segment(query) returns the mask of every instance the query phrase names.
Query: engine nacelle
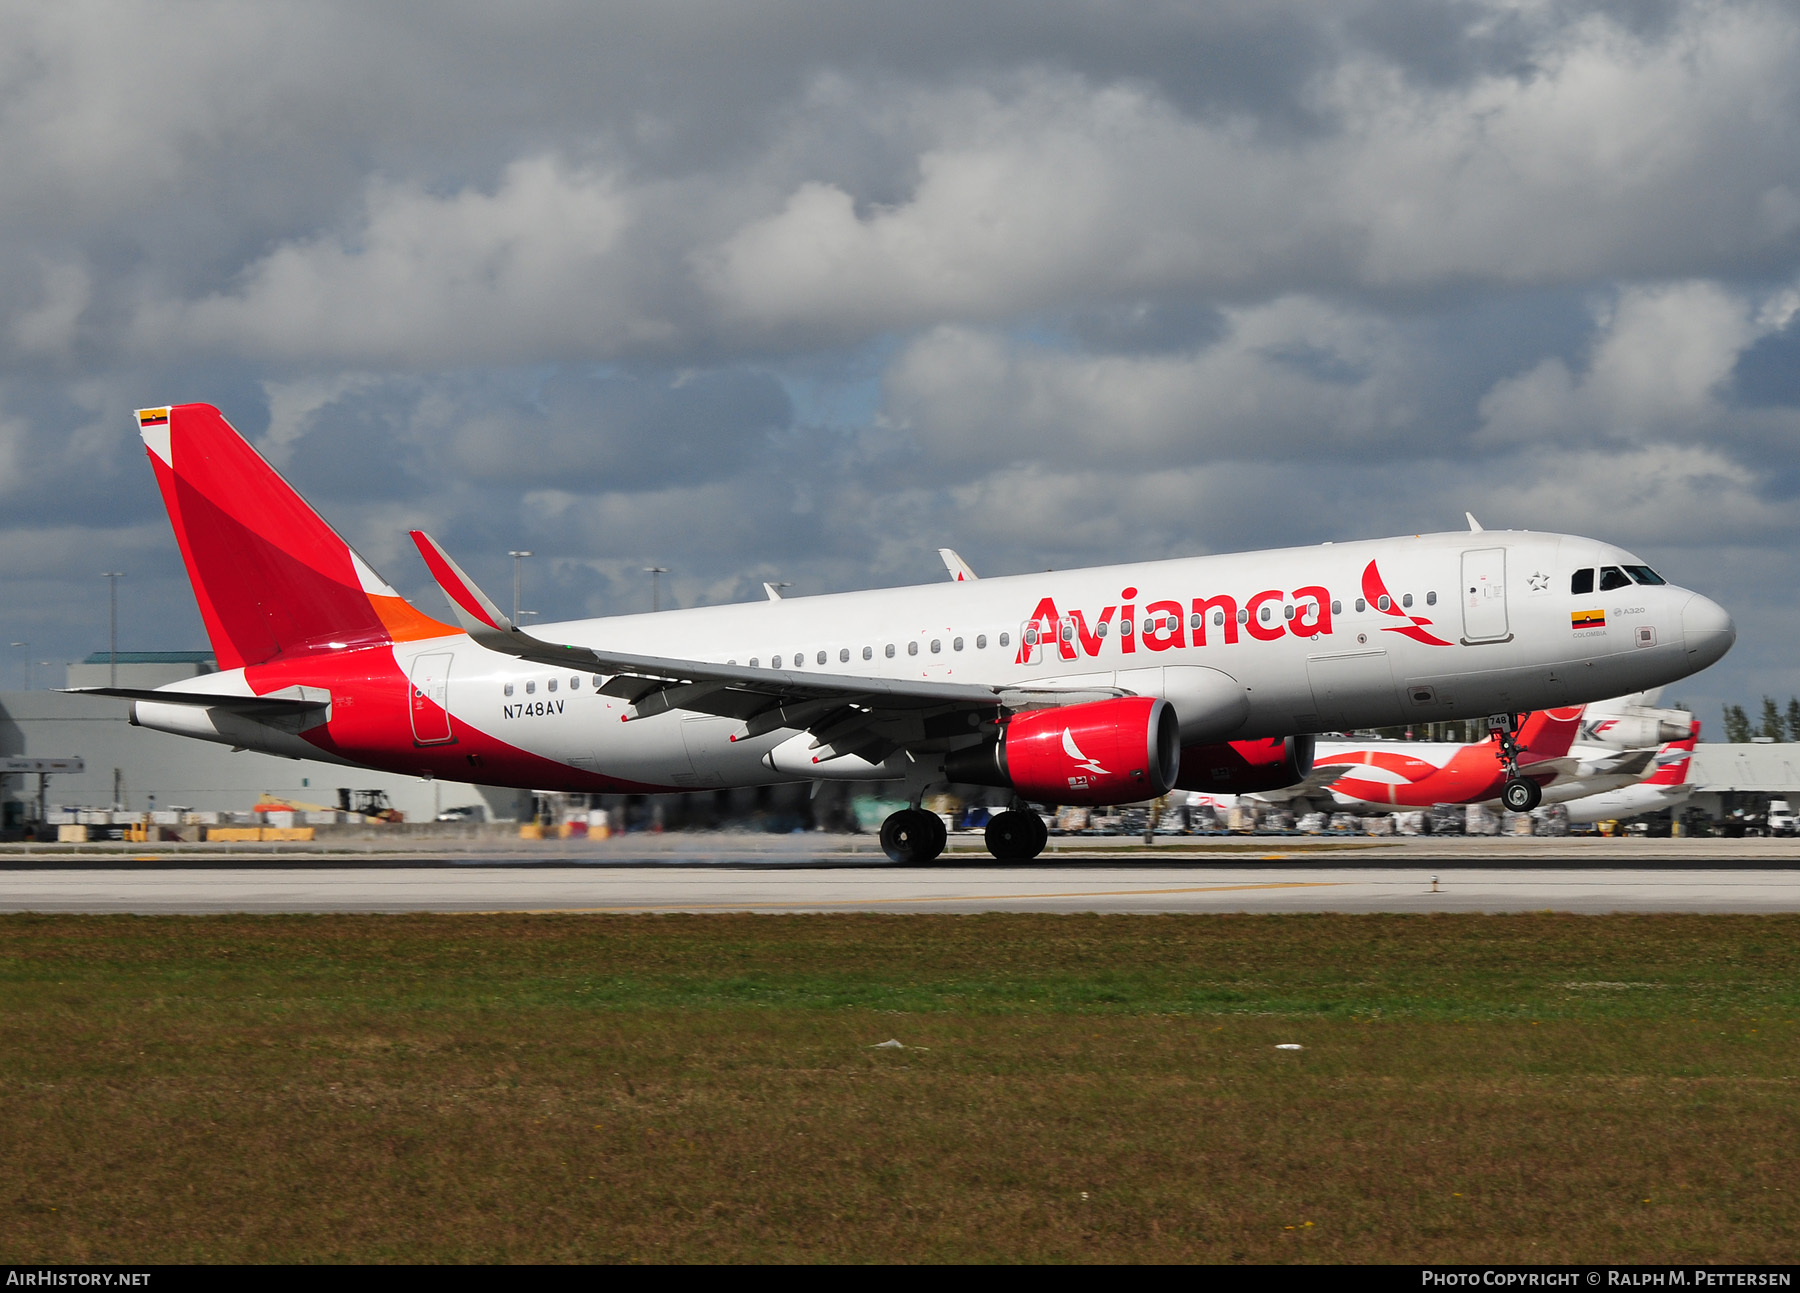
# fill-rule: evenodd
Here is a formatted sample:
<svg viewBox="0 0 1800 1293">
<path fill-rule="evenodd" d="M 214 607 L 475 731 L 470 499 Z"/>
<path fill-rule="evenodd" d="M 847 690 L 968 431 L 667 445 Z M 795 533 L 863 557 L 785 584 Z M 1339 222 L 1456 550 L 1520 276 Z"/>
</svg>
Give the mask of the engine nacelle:
<svg viewBox="0 0 1800 1293">
<path fill-rule="evenodd" d="M 1694 719 L 1684 711 L 1632 706 L 1615 713 L 1589 713 L 1582 719 L 1580 735 L 1582 741 L 1618 749 L 1633 749 L 1659 745 L 1686 739 L 1693 731 Z"/>
<path fill-rule="evenodd" d="M 1187 747 L 1183 750 L 1178 788 L 1225 794 L 1244 794 L 1280 789 L 1297 784 L 1312 773 L 1315 739 L 1311 734 Z"/>
<path fill-rule="evenodd" d="M 1164 700 L 1148 697 L 1124 697 L 1050 709 L 1031 710 L 1012 715 L 996 741 L 951 753 L 944 768 L 949 780 L 1010 787 L 1027 800 L 1048 804 L 1105 805 L 1137 802 L 1162 796 L 1175 784 L 1181 757 L 1179 727 L 1174 709 Z"/>
</svg>

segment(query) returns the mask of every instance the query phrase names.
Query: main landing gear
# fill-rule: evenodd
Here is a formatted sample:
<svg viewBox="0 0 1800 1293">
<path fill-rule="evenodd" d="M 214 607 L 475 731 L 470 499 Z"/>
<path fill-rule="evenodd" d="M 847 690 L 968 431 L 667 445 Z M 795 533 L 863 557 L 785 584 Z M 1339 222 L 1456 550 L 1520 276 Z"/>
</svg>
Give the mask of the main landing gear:
<svg viewBox="0 0 1800 1293">
<path fill-rule="evenodd" d="M 984 841 L 990 853 L 999 861 L 1027 861 L 1039 855 L 1047 844 L 1048 832 L 1041 817 L 1028 809 L 1012 809 L 992 816 L 986 828 Z"/>
<path fill-rule="evenodd" d="M 923 865 L 931 863 L 941 855 L 947 842 L 947 832 L 942 820 L 937 814 L 918 808 L 910 808 L 893 813 L 883 823 L 880 834 L 883 851 L 892 862 L 904 865 Z M 1000 861 L 1028 861 L 1039 855 L 1047 845 L 1048 833 L 1041 817 L 1028 809 L 1015 809 L 998 813 L 991 818 L 985 831 L 985 842 L 990 853 Z"/>
<path fill-rule="evenodd" d="M 921 865 L 931 863 L 942 853 L 947 841 L 947 831 L 942 819 L 934 813 L 915 807 L 893 813 L 883 823 L 880 834 L 883 851 L 891 861 L 900 864 Z"/>
<path fill-rule="evenodd" d="M 1516 738 L 1519 716 L 1510 713 L 1490 716 L 1489 727 L 1498 739 L 1498 755 L 1507 777 L 1500 794 L 1502 805 L 1510 811 L 1520 813 L 1530 812 L 1542 802 L 1542 789 L 1538 782 L 1521 775 L 1518 765 L 1519 748 Z"/>
</svg>

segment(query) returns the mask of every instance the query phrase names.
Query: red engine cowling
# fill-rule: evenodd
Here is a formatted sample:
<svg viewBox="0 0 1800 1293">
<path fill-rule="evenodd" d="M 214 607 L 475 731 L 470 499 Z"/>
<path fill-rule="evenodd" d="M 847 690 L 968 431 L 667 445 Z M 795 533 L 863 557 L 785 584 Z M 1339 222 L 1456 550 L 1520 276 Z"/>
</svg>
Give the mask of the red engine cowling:
<svg viewBox="0 0 1800 1293">
<path fill-rule="evenodd" d="M 1285 788 L 1299 783 L 1312 772 L 1315 740 L 1311 734 L 1188 747 L 1182 751 L 1178 788 L 1229 794 L 1251 793 Z"/>
<path fill-rule="evenodd" d="M 1053 709 L 1031 710 L 1013 715 L 996 742 L 954 753 L 946 760 L 946 774 L 951 780 L 1011 787 L 1029 801 L 1050 804 L 1105 805 L 1134 802 L 1162 796 L 1175 782 L 1180 765 L 1179 725 L 1173 708 L 1165 701 L 1150 697 L 1125 697 Z"/>
</svg>

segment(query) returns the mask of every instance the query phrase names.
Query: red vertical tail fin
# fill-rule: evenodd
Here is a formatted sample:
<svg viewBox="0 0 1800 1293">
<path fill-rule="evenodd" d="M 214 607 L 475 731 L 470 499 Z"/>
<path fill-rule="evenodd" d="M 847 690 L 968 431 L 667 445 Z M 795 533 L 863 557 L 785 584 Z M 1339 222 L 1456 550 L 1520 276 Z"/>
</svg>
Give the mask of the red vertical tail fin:
<svg viewBox="0 0 1800 1293">
<path fill-rule="evenodd" d="M 1567 755 L 1578 733 L 1583 709 L 1579 706 L 1531 712 L 1519 730 L 1518 741 L 1522 755 L 1521 762 L 1534 762 L 1562 758 Z"/>
<path fill-rule="evenodd" d="M 1656 756 L 1657 769 L 1642 784 L 1662 786 L 1678 786 L 1686 784 L 1689 778 L 1691 759 L 1698 736 L 1699 724 L 1695 723 L 1693 734 L 1682 740 L 1665 744 Z"/>
<path fill-rule="evenodd" d="M 456 630 L 417 611 L 386 583 L 209 404 L 138 410 L 138 422 L 219 666 L 228 669 L 307 651 L 382 644 L 454 634 Z"/>
</svg>

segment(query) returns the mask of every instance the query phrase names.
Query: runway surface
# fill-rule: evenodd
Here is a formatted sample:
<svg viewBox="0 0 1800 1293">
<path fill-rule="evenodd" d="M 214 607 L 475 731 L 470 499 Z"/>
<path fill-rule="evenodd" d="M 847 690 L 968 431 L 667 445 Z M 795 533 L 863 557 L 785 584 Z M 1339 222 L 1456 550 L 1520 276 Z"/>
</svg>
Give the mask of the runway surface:
<svg viewBox="0 0 1800 1293">
<path fill-rule="evenodd" d="M 1144 913 L 1189 912 L 1500 912 L 1550 909 L 1575 912 L 1800 912 L 1800 870 L 1554 867 L 1462 867 L 1437 873 L 1417 866 L 1356 866 L 1268 861 L 1253 865 L 1177 864 L 1089 861 L 1013 867 L 919 868 L 852 866 L 653 866 L 334 865 L 324 859 L 313 865 L 37 868 L 0 872 L 0 911 L 124 913 L 482 912 L 969 912 L 1002 911 Z"/>
</svg>

